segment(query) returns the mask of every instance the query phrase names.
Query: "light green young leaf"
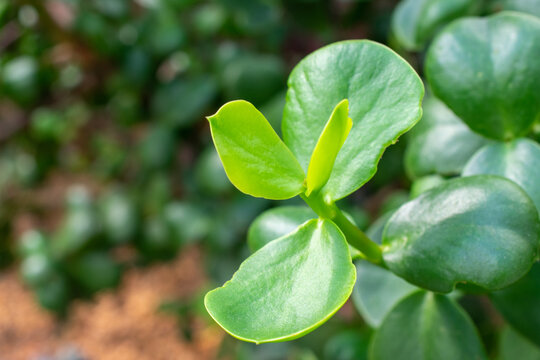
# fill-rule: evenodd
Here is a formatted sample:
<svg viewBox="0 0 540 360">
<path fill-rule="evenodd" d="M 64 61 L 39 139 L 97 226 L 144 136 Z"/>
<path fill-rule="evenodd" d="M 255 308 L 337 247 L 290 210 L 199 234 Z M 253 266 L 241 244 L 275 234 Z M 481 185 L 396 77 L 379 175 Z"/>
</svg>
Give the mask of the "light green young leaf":
<svg viewBox="0 0 540 360">
<path fill-rule="evenodd" d="M 389 220 L 383 233 L 383 255 L 385 262 L 390 270 L 415 285 L 434 291 L 446 293 L 452 291 L 456 283 L 469 283 L 490 290 L 500 289 L 518 280 L 528 272 L 538 254 L 540 227 L 538 213 L 532 201 L 522 189 L 513 182 L 502 177 L 490 175 L 480 175 L 450 180 L 424 193 L 401 207 Z"/>
<path fill-rule="evenodd" d="M 348 116 L 348 112 L 349 103 L 346 98 L 336 105 L 326 125 L 321 134 L 311 157 L 307 173 L 307 188 L 306 195 L 308 196 L 314 191 L 321 189 L 326 183 L 330 177 L 335 160 L 349 133 L 352 126 L 352 121 Z"/>
<path fill-rule="evenodd" d="M 483 360 L 487 358 L 481 342 L 473 323 L 466 313 L 452 300 L 445 296 L 423 292 L 416 292 L 399 302 L 386 317 L 372 339 L 370 350 L 370 360 L 388 360 L 403 359 L 426 360 Z"/>
<path fill-rule="evenodd" d="M 463 170 L 463 176 L 467 176 L 481 174 L 490 174 L 503 176 L 513 181 L 522 187 L 531 198 L 540 212 L 540 145 L 532 140 L 523 138 L 507 143 L 496 143 L 486 146 L 480 150 L 472 157 Z"/>
<path fill-rule="evenodd" d="M 396 141 L 398 137 L 410 129 L 421 118 L 421 102 L 424 92 L 422 81 L 407 62 L 386 46 L 366 40 L 352 40 L 332 44 L 316 51 L 301 61 L 291 73 L 288 83 L 287 99 L 282 125 L 284 140 L 306 171 L 318 140 L 336 104 L 346 98 L 349 102 L 349 115 L 353 122 L 352 128 L 335 161 L 330 178 L 320 192 L 324 199 L 339 200 L 356 190 L 365 183 L 375 174 L 378 162 L 386 148 Z"/>
<path fill-rule="evenodd" d="M 232 183 L 241 191 L 252 196 L 278 200 L 291 198 L 303 191 L 305 174 L 298 162 L 261 113 L 251 104 L 245 101 L 239 100 L 224 104 L 215 115 L 208 117 L 210 124 L 213 140 L 226 172 Z"/>
<path fill-rule="evenodd" d="M 431 45 L 426 58 L 425 72 L 435 95 L 444 101 L 449 108 L 473 130 L 485 136 L 499 140 L 507 140 L 526 135 L 540 116 L 540 65 L 539 57 L 540 51 L 540 19 L 534 16 L 515 12 L 503 12 L 484 18 L 466 18 L 458 20 L 447 26 Z"/>
<path fill-rule="evenodd" d="M 344 235 L 335 224 L 328 220 L 315 219 L 305 223 L 294 232 L 271 242 L 245 260 L 231 280 L 222 287 L 209 292 L 205 298 L 205 306 L 214 320 L 233 336 L 241 340 L 259 343 L 284 341 L 295 339 L 315 329 L 331 317 L 345 302 L 351 294 L 356 276 L 355 270 Z"/>
</svg>

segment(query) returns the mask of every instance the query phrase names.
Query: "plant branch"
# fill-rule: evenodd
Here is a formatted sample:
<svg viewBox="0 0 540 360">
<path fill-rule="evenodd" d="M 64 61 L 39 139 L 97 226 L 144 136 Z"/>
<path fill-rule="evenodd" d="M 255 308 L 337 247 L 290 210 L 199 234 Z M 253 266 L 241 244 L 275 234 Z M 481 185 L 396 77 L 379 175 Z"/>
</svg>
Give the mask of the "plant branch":
<svg viewBox="0 0 540 360">
<path fill-rule="evenodd" d="M 374 242 L 363 232 L 348 219 L 334 203 L 330 204 L 324 202 L 319 192 L 306 196 L 305 194 L 301 194 L 302 199 L 321 217 L 332 220 L 341 230 L 344 234 L 348 243 L 365 255 L 366 259 L 373 263 L 384 267 L 381 250 L 379 246 Z"/>
</svg>

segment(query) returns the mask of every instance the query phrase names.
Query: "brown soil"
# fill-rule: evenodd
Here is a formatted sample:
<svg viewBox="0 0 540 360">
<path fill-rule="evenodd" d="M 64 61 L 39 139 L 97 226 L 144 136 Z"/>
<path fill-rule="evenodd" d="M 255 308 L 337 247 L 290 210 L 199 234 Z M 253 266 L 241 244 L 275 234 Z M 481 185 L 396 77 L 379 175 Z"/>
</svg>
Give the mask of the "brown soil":
<svg viewBox="0 0 540 360">
<path fill-rule="evenodd" d="M 71 347 L 77 348 L 85 358 L 92 360 L 146 360 L 193 359 L 202 360 L 215 358 L 222 336 L 222 332 L 202 319 L 193 316 L 180 325 L 177 318 L 169 313 L 157 312 L 157 308 L 165 301 L 188 299 L 196 294 L 205 284 L 201 253 L 197 248 L 186 249 L 175 261 L 146 268 L 131 269 L 127 272 L 120 287 L 114 291 L 109 291 L 98 294 L 93 302 L 78 302 L 73 304 L 67 321 L 62 324 L 36 304 L 30 291 L 21 284 L 15 269 L 0 273 L 0 360 L 33 360 L 42 355 L 53 355 Z M 193 338 L 189 341 L 181 336 L 180 327 L 189 327 Z"/>
</svg>

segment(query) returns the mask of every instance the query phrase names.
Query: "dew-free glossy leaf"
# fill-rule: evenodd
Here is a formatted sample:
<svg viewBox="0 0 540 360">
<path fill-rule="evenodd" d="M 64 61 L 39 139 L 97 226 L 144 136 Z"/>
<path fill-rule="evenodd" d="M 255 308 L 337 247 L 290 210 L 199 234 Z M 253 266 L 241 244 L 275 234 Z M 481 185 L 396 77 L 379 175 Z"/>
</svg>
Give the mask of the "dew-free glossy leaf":
<svg viewBox="0 0 540 360">
<path fill-rule="evenodd" d="M 427 360 L 478 360 L 487 359 L 479 337 L 470 318 L 454 301 L 445 296 L 423 292 L 417 292 L 402 300 L 387 316 L 373 337 L 370 350 L 370 360 L 389 360 L 404 359 Z"/>
<path fill-rule="evenodd" d="M 523 138 L 506 143 L 499 142 L 487 146 L 478 151 L 470 160 L 465 167 L 463 171 L 463 176 L 467 176 L 481 174 L 490 174 L 503 176 L 513 181 L 522 187 L 532 199 L 540 212 L 540 145 L 532 140 Z"/>
<path fill-rule="evenodd" d="M 208 117 L 214 142 L 227 174 L 232 183 L 241 191 L 252 196 L 273 199 L 287 199 L 299 194 L 303 189 L 304 173 L 298 162 L 261 113 L 251 104 L 245 101 L 239 100 L 224 104 L 215 115 Z"/>
<path fill-rule="evenodd" d="M 316 51 L 301 61 L 295 68 L 289 77 L 287 99 L 282 126 L 285 142 L 296 156 L 304 170 L 307 170 L 311 156 L 321 133 L 336 104 L 343 99 L 349 99 L 349 116 L 353 122 L 352 128 L 336 159 L 330 179 L 321 190 L 323 197 L 335 200 L 342 198 L 356 190 L 375 174 L 378 162 L 385 148 L 394 142 L 402 134 L 411 128 L 421 116 L 421 100 L 424 92 L 422 82 L 408 63 L 387 47 L 367 40 L 353 40 L 332 44 Z"/>
<path fill-rule="evenodd" d="M 364 260 L 360 260 L 356 262 L 357 280 L 352 296 L 355 306 L 363 318 L 370 326 L 375 328 L 379 327 L 387 313 L 402 299 L 413 292 L 420 290 L 389 271 Z"/>
<path fill-rule="evenodd" d="M 394 36 L 401 46 L 408 50 L 421 50 L 425 45 L 435 34 L 437 30 L 454 19 L 470 14 L 477 6 L 477 0 L 404 0 L 399 3 L 392 15 L 392 31 Z"/>
<path fill-rule="evenodd" d="M 305 206 L 284 206 L 271 209 L 264 212 L 256 218 L 250 226 L 247 237 L 248 244 L 252 252 L 257 251 L 271 241 L 290 233 L 307 221 L 318 217 L 313 210 Z"/>
<path fill-rule="evenodd" d="M 447 104 L 451 110 L 475 131 L 485 136 L 501 140 L 506 140 L 526 134 L 540 115 L 540 63 L 538 59 L 540 55 L 540 19 L 526 14 L 507 12 L 502 12 L 486 18 L 467 18 L 456 21 L 450 25 L 434 40 L 428 52 L 425 69 L 428 80 L 435 94 Z"/>
<path fill-rule="evenodd" d="M 383 234 L 383 257 L 390 270 L 413 284 L 434 291 L 446 293 L 452 291 L 456 283 L 469 283 L 491 290 L 499 289 L 511 284 L 526 274 L 538 253 L 540 227 L 540 223 L 535 206 L 523 190 L 513 182 L 501 177 L 489 175 L 480 175 L 450 180 L 423 194 L 402 206 L 389 220 Z"/>
<path fill-rule="evenodd" d="M 364 260 L 360 260 L 355 263 L 357 272 L 357 279 L 352 296 L 353 302 L 356 308 L 365 321 L 372 327 L 377 328 L 381 323 L 386 314 L 402 299 L 413 292 L 420 289 L 408 283 L 391 272 Z M 382 216 L 367 229 L 366 234 L 369 238 L 379 244 L 381 243 L 383 229 L 393 212 L 388 212 Z"/>
<path fill-rule="evenodd" d="M 321 134 L 313 152 L 308 168 L 307 175 L 307 188 L 306 195 L 309 196 L 311 192 L 321 189 L 326 183 L 330 177 L 336 158 L 352 127 L 352 121 L 348 116 L 348 109 L 349 103 L 346 98 L 336 105 L 326 125 Z"/>
<path fill-rule="evenodd" d="M 451 175 L 456 175 L 460 174 L 465 164 L 479 148 L 487 144 L 488 140 L 472 131 L 449 109 L 437 98 L 430 96 L 425 99 L 423 105 L 423 116 L 420 122 L 409 132 L 407 147 L 405 154 L 405 167 L 409 177 L 414 178 L 432 174 Z"/>
<path fill-rule="evenodd" d="M 529 273 L 519 281 L 505 289 L 492 293 L 491 298 L 495 306 L 502 314 L 508 323 L 515 329 L 538 346 L 540 346 L 540 270 L 540 263 L 536 262 Z"/>
<path fill-rule="evenodd" d="M 496 360 L 540 360 L 540 347 L 535 345 L 521 335 L 509 326 L 507 326 L 501 331 L 499 342 L 499 355 Z"/>
<path fill-rule="evenodd" d="M 227 282 L 223 286 L 208 293 L 205 298 L 205 306 L 215 321 L 233 336 L 242 340 L 258 343 L 283 341 L 295 339 L 313 330 L 330 318 L 345 302 L 352 291 L 356 277 L 355 268 L 351 261 L 347 243 L 344 236 L 337 226 L 330 221 L 314 219 L 300 226 L 297 231 L 271 242 L 245 260 L 231 280 Z"/>
</svg>

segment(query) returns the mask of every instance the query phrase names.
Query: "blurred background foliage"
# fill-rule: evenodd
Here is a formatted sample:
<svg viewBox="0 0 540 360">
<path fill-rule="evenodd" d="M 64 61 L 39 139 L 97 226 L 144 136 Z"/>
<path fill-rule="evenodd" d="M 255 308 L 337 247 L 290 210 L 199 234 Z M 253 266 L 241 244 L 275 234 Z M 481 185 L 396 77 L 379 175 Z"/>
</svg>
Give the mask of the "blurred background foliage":
<svg viewBox="0 0 540 360">
<path fill-rule="evenodd" d="M 321 46 L 342 39 L 367 38 L 392 45 L 421 73 L 424 47 L 437 29 L 454 17 L 522 6 L 537 11 L 533 1 L 462 1 L 442 17 L 414 19 L 414 1 L 402 1 L 401 16 L 391 16 L 398 1 L 392 0 L 66 0 L 0 0 L 0 264 L 6 274 L 13 268 L 41 306 L 56 314 L 60 323 L 70 320 L 70 305 L 75 299 L 92 300 L 102 290 L 118 287 L 127 271 L 173 260 L 187 248 L 197 248 L 203 253 L 201 268 L 208 281 L 188 299 L 164 299 L 161 311 L 179 319 L 179 335 L 189 339 L 190 330 L 181 321 L 193 316 L 207 319 L 199 300 L 204 289 L 225 282 L 249 252 L 245 238 L 250 222 L 274 203 L 245 196 L 230 185 L 213 147 L 205 117 L 215 112 L 225 101 L 242 98 L 258 106 L 279 133 L 288 73 L 300 59 Z M 342 205 L 362 228 L 409 199 L 410 180 L 440 172 L 433 167 L 442 163 L 422 157 L 427 137 L 441 124 L 434 119 L 415 132 L 404 165 L 405 139 L 387 150 L 374 179 Z M 216 349 L 217 357 L 240 359 L 365 359 L 369 330 L 350 306 L 343 313 L 312 335 L 291 343 L 255 347 L 227 337 Z M 456 123 L 457 133 L 461 123 L 433 105 L 433 113 Z M 416 190 L 443 180 L 433 177 L 416 186 Z M 459 165 L 445 163 L 450 175 L 460 170 Z M 474 138 L 479 147 L 484 139 Z"/>
</svg>

